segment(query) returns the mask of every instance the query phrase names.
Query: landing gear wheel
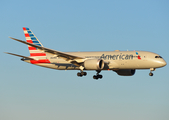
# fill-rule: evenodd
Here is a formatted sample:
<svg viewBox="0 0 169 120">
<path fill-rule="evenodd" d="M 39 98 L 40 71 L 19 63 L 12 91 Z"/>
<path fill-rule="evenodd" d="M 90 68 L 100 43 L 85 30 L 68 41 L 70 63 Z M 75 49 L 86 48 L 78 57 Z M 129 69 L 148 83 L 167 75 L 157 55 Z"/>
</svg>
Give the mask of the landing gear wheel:
<svg viewBox="0 0 169 120">
<path fill-rule="evenodd" d="M 153 76 L 153 73 L 149 73 L 149 76 Z"/>
<path fill-rule="evenodd" d="M 103 76 L 101 75 L 94 75 L 93 78 L 94 79 L 98 80 L 100 78 L 101 80 Z"/>
<path fill-rule="evenodd" d="M 103 76 L 102 75 L 98 75 L 97 74 L 98 78 L 102 79 Z"/>
<path fill-rule="evenodd" d="M 94 75 L 93 78 L 94 79 L 98 80 L 98 76 Z"/>
<path fill-rule="evenodd" d="M 79 77 L 86 76 L 88 74 L 85 72 L 78 72 L 77 75 Z"/>
<path fill-rule="evenodd" d="M 81 72 L 82 77 L 83 76 L 86 76 L 88 74 L 85 72 Z"/>
<path fill-rule="evenodd" d="M 84 76 L 88 75 L 87 74 L 87 72 L 84 72 Z"/>
<path fill-rule="evenodd" d="M 82 75 L 79 71 L 77 74 L 77 76 L 82 77 Z"/>
</svg>

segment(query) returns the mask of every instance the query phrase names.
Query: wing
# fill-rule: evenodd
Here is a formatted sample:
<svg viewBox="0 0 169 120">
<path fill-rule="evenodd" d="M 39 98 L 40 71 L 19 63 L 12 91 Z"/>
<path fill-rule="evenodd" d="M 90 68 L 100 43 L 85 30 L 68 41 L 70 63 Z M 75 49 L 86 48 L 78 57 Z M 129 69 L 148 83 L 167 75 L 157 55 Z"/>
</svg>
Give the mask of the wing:
<svg viewBox="0 0 169 120">
<path fill-rule="evenodd" d="M 83 57 L 73 55 L 63 52 L 58 51 L 44 47 L 40 46 L 30 43 L 28 43 L 28 42 L 17 39 L 10 37 L 8 37 L 19 42 L 23 43 L 27 45 L 29 45 L 36 48 L 40 50 L 42 50 L 46 52 L 51 54 L 56 55 L 61 58 L 74 64 L 79 66 L 81 62 L 84 62 L 85 58 Z"/>
</svg>

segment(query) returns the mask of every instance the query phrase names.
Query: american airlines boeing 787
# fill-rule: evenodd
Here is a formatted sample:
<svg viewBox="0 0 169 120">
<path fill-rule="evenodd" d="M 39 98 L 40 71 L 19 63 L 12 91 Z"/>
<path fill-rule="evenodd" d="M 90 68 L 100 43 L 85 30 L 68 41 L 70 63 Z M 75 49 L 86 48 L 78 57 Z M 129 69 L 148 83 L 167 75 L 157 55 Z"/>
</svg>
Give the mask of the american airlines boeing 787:
<svg viewBox="0 0 169 120">
<path fill-rule="evenodd" d="M 165 60 L 159 55 L 155 53 L 151 52 L 143 51 L 121 51 L 117 50 L 113 51 L 93 52 L 62 52 L 44 47 L 42 44 L 33 33 L 29 28 L 23 27 L 23 29 L 26 39 L 26 41 L 24 41 L 10 37 L 12 39 L 25 44 L 28 45 L 29 53 L 30 51 L 30 56 L 28 57 L 16 54 L 5 52 L 9 54 L 16 56 L 21 57 L 23 58 L 21 60 L 32 64 L 44 67 L 60 70 L 79 70 L 81 71 L 76 74 L 80 77 L 88 75 L 87 74 L 87 73 L 83 71 L 91 70 L 95 70 L 97 73 L 93 77 L 93 79 L 101 79 L 103 76 L 99 74 L 102 70 L 110 70 L 115 71 L 118 75 L 125 76 L 131 76 L 135 74 L 136 69 L 150 69 L 150 74 L 148 75 L 153 76 L 152 70 L 153 71 L 157 68 L 164 67 L 166 64 Z"/>
</svg>

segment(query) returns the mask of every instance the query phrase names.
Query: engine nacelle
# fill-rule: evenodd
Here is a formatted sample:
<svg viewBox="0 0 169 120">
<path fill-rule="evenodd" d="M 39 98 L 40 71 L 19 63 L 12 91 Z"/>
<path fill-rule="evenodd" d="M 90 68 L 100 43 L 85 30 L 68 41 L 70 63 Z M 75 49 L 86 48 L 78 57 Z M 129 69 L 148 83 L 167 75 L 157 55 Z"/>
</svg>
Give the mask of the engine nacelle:
<svg viewBox="0 0 169 120">
<path fill-rule="evenodd" d="M 104 61 L 101 59 L 87 59 L 89 60 L 85 60 L 84 63 L 84 68 L 87 70 L 102 70 L 104 67 Z"/>
<path fill-rule="evenodd" d="M 122 70 L 119 70 L 115 71 L 118 75 L 123 76 L 131 76 L 135 74 L 135 69 L 126 69 Z"/>
</svg>

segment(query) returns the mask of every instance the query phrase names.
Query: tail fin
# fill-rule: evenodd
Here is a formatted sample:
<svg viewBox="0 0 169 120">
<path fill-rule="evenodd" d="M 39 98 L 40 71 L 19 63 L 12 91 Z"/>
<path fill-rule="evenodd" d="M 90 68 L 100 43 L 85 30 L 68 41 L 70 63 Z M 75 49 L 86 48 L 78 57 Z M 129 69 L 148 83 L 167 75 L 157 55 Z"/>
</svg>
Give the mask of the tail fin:
<svg viewBox="0 0 169 120">
<path fill-rule="evenodd" d="M 44 47 L 43 46 L 42 43 L 41 43 L 29 28 L 23 27 L 23 29 L 25 36 L 27 42 L 30 43 L 40 46 Z M 46 53 L 44 51 L 38 50 L 38 49 L 34 47 L 28 46 L 28 47 L 30 54 L 31 57 L 37 57 L 41 59 L 47 58 L 46 57 Z"/>
</svg>

